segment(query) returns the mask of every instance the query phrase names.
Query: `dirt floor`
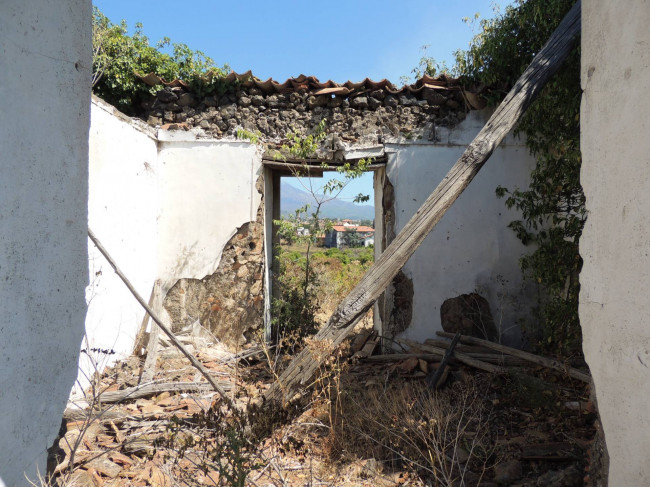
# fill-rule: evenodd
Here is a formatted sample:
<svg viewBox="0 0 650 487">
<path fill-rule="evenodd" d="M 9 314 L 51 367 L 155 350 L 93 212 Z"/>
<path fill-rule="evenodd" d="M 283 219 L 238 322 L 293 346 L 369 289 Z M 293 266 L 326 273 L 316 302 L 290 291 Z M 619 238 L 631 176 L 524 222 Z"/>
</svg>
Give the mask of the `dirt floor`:
<svg viewBox="0 0 650 487">
<path fill-rule="evenodd" d="M 528 486 L 591 486 L 588 466 L 597 420 L 586 384 L 541 367 L 511 366 L 506 374 L 485 373 L 452 362 L 434 394 L 426 388 L 424 377 L 439 364 L 434 360 L 411 358 L 363 357 L 364 338 L 355 338 L 321 370 L 322 375 L 302 398 L 288 408 L 262 403 L 260 398 L 288 358 L 255 346 L 234 355 L 215 343 L 198 342 L 186 337 L 186 345 L 246 413 L 232 415 L 198 372 L 173 347 L 161 350 L 152 383 L 138 384 L 144 360 L 135 356 L 104 371 L 85 395 L 68 404 L 58 448 L 51 449 L 52 485 L 123 486 L 223 485 L 284 486 Z"/>
</svg>

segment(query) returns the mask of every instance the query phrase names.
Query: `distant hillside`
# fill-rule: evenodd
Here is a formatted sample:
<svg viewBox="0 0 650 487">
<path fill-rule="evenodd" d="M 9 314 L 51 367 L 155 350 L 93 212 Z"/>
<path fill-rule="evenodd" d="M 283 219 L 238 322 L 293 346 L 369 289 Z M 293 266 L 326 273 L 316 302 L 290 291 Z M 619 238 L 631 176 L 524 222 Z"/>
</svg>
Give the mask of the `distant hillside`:
<svg viewBox="0 0 650 487">
<path fill-rule="evenodd" d="M 338 200 L 334 200 L 324 204 L 320 211 L 323 218 L 340 219 L 345 218 L 355 220 L 359 220 L 364 219 L 373 221 L 375 217 L 373 205 L 361 205 L 346 201 Z M 295 210 L 309 203 L 314 207 L 314 201 L 312 195 L 305 191 L 296 188 L 282 181 L 281 186 L 281 211 L 282 215 L 290 215 L 294 214 Z"/>
</svg>

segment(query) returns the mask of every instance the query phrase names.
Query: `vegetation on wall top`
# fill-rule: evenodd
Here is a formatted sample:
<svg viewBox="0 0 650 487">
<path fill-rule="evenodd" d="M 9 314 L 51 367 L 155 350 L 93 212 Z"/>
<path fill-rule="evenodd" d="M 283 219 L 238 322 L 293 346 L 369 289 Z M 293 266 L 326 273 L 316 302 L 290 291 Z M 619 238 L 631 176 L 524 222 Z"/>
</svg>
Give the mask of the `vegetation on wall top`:
<svg viewBox="0 0 650 487">
<path fill-rule="evenodd" d="M 172 43 L 167 36 L 152 46 L 142 30 L 142 24 L 136 24 L 134 34 L 129 36 L 127 23 L 123 20 L 118 24 L 114 24 L 95 6 L 93 12 L 93 92 L 127 114 L 133 114 L 137 106 L 160 88 L 150 87 L 137 78 L 137 74 L 145 75 L 154 72 L 166 81 L 182 79 L 192 84 L 216 83 L 229 72 L 229 66 L 218 67 L 213 60 L 200 51 L 190 49 L 186 44 Z M 204 79 L 209 73 L 213 74 L 209 82 Z"/>
<path fill-rule="evenodd" d="M 529 189 L 497 187 L 497 196 L 506 198 L 506 205 L 520 210 L 524 219 L 511 222 L 510 226 L 525 245 L 533 244 L 533 250 L 521 259 L 521 267 L 525 275 L 541 285 L 539 316 L 541 327 L 537 330 L 530 330 L 532 339 L 543 349 L 562 355 L 581 354 L 581 334 L 578 315 L 579 272 L 582 264 L 578 245 L 586 217 L 585 200 L 579 178 L 581 161 L 579 140 L 580 130 L 579 119 L 581 94 L 580 81 L 580 44 L 578 40 L 567 60 L 527 111 L 517 129 L 518 133 L 525 134 L 527 146 L 538 162 L 532 173 Z M 455 74 L 463 77 L 465 83 L 480 84 L 488 87 L 484 93 L 489 102 L 495 103 L 502 99 L 574 4 L 576 0 L 520 0 L 492 19 L 480 21 L 479 30 L 467 50 L 456 52 Z"/>
</svg>

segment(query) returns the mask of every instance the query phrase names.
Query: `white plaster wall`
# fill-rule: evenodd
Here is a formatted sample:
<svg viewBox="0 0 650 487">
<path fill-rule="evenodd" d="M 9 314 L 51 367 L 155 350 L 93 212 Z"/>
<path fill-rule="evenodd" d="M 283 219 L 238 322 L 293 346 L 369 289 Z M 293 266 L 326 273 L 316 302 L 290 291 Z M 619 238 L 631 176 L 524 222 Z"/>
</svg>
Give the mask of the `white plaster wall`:
<svg viewBox="0 0 650 487">
<path fill-rule="evenodd" d="M 163 295 L 181 278 L 202 278 L 216 271 L 224 246 L 240 226 L 256 219 L 261 196 L 254 186 L 262 170 L 261 158 L 255 146 L 245 142 L 208 140 L 197 140 L 195 133 L 156 131 L 136 120 L 132 120 L 98 98 L 93 96 L 90 137 L 90 159 L 89 226 L 140 294 L 147 300 L 157 279 L 161 280 Z M 89 240 L 89 285 L 86 291 L 88 306 L 85 339 L 82 348 L 89 351 L 81 355 L 79 380 L 74 393 L 79 393 L 88 383 L 87 379 L 93 372 L 130 355 L 144 315 L 142 308 L 93 244 Z M 108 354 L 90 349 L 108 350 L 115 353 Z"/>
<path fill-rule="evenodd" d="M 57 3 L 38 0 L 2 0 L 0 7 L 0 209 L 0 485 L 28 485 L 24 475 L 35 478 L 37 469 L 44 473 L 47 447 L 51 446 L 58 432 L 67 397 L 75 379 L 85 311 L 84 288 L 87 282 L 86 226 L 87 204 L 87 168 L 91 54 L 91 2 L 86 0 L 63 0 Z"/>
<path fill-rule="evenodd" d="M 88 222 L 90 227 L 140 294 L 146 299 L 150 297 L 157 270 L 158 219 L 160 215 L 159 168 L 155 131 L 132 121 L 98 98 L 93 97 L 89 143 L 90 172 L 89 177 Z M 88 309 L 86 321 L 86 336 L 82 348 L 88 350 L 90 355 L 82 354 L 80 361 L 80 387 L 87 385 L 86 377 L 94 371 L 95 365 L 102 367 L 130 355 L 133 350 L 134 340 L 144 315 L 142 308 L 89 239 L 89 284 L 86 294 Z M 113 355 L 89 351 L 93 348 L 115 351 Z"/>
<path fill-rule="evenodd" d="M 650 125 L 647 118 L 650 111 L 650 1 L 630 0 L 621 5 L 613 1 L 583 1 L 582 46 L 582 85 L 584 90 L 581 116 L 582 182 L 586 196 L 588 217 L 580 245 L 584 265 L 581 273 L 580 318 L 583 331 L 583 347 L 596 387 L 599 410 L 610 460 L 609 486 L 650 486 L 650 300 L 647 293 L 650 286 Z"/>
<path fill-rule="evenodd" d="M 516 211 L 506 209 L 503 199 L 496 199 L 495 190 L 498 185 L 522 189 L 528 187 L 530 174 L 535 162 L 522 141 L 509 136 L 494 153 L 470 185 L 452 206 L 404 267 L 405 274 L 413 280 L 414 290 L 412 325 L 402 335 L 416 341 L 434 337 L 436 331 L 441 330 L 440 307 L 446 299 L 477 291 L 488 300 L 498 329 L 502 331 L 505 342 L 517 342 L 520 338 L 518 322 L 526 318 L 530 319 L 531 294 L 528 283 L 524 282 L 519 265 L 520 256 L 531 249 L 525 248 L 507 226 L 512 220 L 520 218 Z M 389 156 L 386 173 L 395 190 L 395 230 L 399 232 L 440 182 L 487 120 L 489 112 L 470 112 L 467 119 L 453 130 L 438 130 L 439 142 L 435 144 L 416 143 L 386 146 Z"/>
<path fill-rule="evenodd" d="M 161 134 L 161 138 L 175 137 L 170 141 L 161 141 L 159 159 L 163 173 L 161 186 L 162 208 L 160 223 L 158 274 L 165 292 L 180 278 L 202 278 L 213 273 L 217 269 L 224 246 L 240 226 L 247 222 L 256 220 L 261 195 L 254 186 L 262 171 L 261 157 L 255 146 L 247 142 L 182 140 L 182 134 Z"/>
</svg>

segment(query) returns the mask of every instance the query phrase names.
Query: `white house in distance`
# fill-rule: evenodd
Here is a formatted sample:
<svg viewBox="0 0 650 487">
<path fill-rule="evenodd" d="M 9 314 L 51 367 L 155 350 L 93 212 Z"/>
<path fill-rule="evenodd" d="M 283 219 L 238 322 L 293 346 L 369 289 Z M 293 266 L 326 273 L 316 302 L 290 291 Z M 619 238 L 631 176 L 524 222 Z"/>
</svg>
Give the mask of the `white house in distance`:
<svg viewBox="0 0 650 487">
<path fill-rule="evenodd" d="M 335 247 L 340 248 L 346 245 L 345 236 L 346 232 L 356 232 L 358 236 L 360 244 L 366 247 L 374 244 L 374 238 L 375 230 L 371 227 L 353 224 L 348 221 L 344 221 L 342 225 L 334 225 L 325 235 L 324 246 L 330 248 Z"/>
</svg>

